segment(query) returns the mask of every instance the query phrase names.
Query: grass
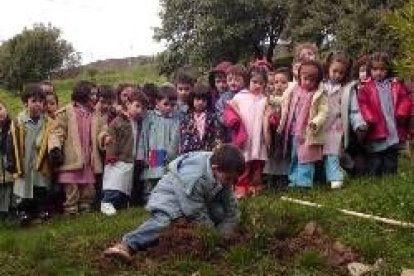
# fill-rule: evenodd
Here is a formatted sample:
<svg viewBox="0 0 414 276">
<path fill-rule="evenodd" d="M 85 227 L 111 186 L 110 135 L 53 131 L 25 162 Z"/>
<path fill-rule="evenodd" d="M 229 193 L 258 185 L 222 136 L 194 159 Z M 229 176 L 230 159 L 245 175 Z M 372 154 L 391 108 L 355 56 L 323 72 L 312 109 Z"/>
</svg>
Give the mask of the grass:
<svg viewBox="0 0 414 276">
<path fill-rule="evenodd" d="M 283 237 L 296 235 L 308 221 L 314 220 L 329 234 L 358 251 L 369 264 L 380 258 L 384 258 L 388 264 L 381 275 L 397 275 L 402 268 L 414 268 L 414 230 L 387 226 L 369 220 L 356 218 L 343 215 L 331 208 L 318 209 L 296 205 L 279 200 L 280 194 L 270 193 L 242 201 L 243 219 L 245 225 L 249 225 L 249 229 L 255 232 L 253 242 L 237 245 L 224 252 L 218 263 L 204 258 L 182 258 L 172 259 L 147 273 L 151 275 L 208 275 L 341 275 L 341 271 L 333 270 L 327 265 L 323 257 L 312 250 L 304 251 L 289 262 L 279 260 L 262 248 L 271 235 Z M 73 219 L 58 217 L 47 224 L 33 227 L 29 229 L 21 229 L 6 225 L 0 226 L 0 275 L 99 275 L 103 273 L 96 264 L 96 260 L 106 246 L 126 232 L 132 229 L 145 219 L 147 215 L 141 208 L 122 212 L 114 218 L 105 217 L 99 214 L 87 214 Z M 406 191 L 404 187 L 409 181 L 413 181 L 414 177 L 407 168 L 402 167 L 407 176 L 402 173 L 386 183 L 379 178 L 364 182 L 360 180 L 350 180 L 343 190 L 333 192 L 320 187 L 306 193 L 293 191 L 287 193 L 288 195 L 311 200 L 333 206 L 347 205 L 350 209 L 408 219 L 410 211 L 402 208 L 395 210 L 396 198 L 410 198 L 412 191 Z M 107 271 L 108 275 L 142 275 L 136 268 L 120 264 Z M 214 236 L 205 238 L 214 246 L 215 240 Z M 387 185 L 393 185 L 386 194 L 382 189 Z M 403 191 L 410 195 L 398 194 Z M 372 202 L 377 199 L 381 204 Z M 361 195 L 372 195 L 367 198 Z"/>
</svg>

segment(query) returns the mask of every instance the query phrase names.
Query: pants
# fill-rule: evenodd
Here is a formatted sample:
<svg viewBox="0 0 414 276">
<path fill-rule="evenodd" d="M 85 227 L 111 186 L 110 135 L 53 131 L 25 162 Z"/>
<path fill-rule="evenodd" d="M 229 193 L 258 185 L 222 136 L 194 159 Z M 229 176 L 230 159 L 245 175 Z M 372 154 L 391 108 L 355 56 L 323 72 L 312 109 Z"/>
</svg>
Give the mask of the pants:
<svg viewBox="0 0 414 276">
<path fill-rule="evenodd" d="M 396 174 L 398 169 L 398 150 L 394 148 L 389 148 L 383 151 L 373 153 L 369 153 L 367 157 L 367 163 L 366 170 L 368 174 L 373 176 L 377 175 L 388 174 Z"/>
<path fill-rule="evenodd" d="M 292 139 L 291 156 L 291 161 L 290 165 L 288 178 L 290 183 L 288 187 L 312 187 L 313 185 L 315 173 L 315 163 L 311 163 L 301 164 L 298 161 L 297 149 L 296 146 L 295 139 Z"/>
<path fill-rule="evenodd" d="M 95 189 L 94 184 L 63 184 L 65 193 L 66 199 L 63 205 L 65 213 L 76 213 L 81 210 L 91 210 L 91 208 L 95 198 Z"/>
<path fill-rule="evenodd" d="M 9 211 L 11 204 L 11 200 L 13 188 L 13 183 L 9 183 L 5 182 L 7 183 L 1 183 L 0 186 L 0 212 L 2 212 L 6 213 Z"/>
<path fill-rule="evenodd" d="M 111 203 L 115 208 L 116 209 L 120 209 L 128 207 L 129 198 L 125 193 L 115 190 L 103 190 L 102 193 L 102 202 L 107 203 Z"/>
<path fill-rule="evenodd" d="M 325 155 L 324 158 L 324 168 L 327 182 L 338 181 L 343 181 L 344 177 L 344 174 L 340 165 L 339 155 Z"/>
<path fill-rule="evenodd" d="M 36 215 L 43 211 L 49 211 L 51 210 L 47 210 L 47 204 L 49 200 L 50 195 L 50 191 L 47 188 L 43 187 L 33 187 L 33 198 L 18 198 L 17 201 L 17 207 L 16 205 L 17 212 L 24 212 L 30 215 Z"/>
<path fill-rule="evenodd" d="M 143 170 L 145 168 L 145 164 L 143 161 L 137 160 L 134 164 L 134 170 L 133 183 L 130 200 L 130 204 L 133 206 L 137 206 L 141 205 L 141 206 L 145 204 L 144 195 L 144 181 L 140 178 Z"/>
<path fill-rule="evenodd" d="M 135 230 L 125 235 L 122 240 L 124 244 L 131 248 L 135 251 L 143 250 L 156 243 L 157 242 L 161 232 L 165 229 L 170 225 L 172 220 L 168 215 L 162 212 L 154 212 L 149 219 L 142 224 Z"/>
</svg>

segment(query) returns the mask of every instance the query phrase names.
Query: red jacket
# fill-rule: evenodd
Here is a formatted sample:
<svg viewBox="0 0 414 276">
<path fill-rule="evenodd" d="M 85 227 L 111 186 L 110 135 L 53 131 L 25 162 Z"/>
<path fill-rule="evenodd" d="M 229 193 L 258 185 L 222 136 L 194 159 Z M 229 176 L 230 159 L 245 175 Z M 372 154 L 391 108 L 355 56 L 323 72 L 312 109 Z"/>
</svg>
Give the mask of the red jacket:
<svg viewBox="0 0 414 276">
<path fill-rule="evenodd" d="M 360 110 L 362 116 L 368 125 L 369 129 L 367 135 L 367 140 L 377 140 L 386 139 L 388 132 L 384 115 L 382 111 L 380 99 L 374 80 L 370 79 L 365 84 L 361 86 L 358 92 L 357 97 Z M 398 133 L 400 141 L 406 140 L 409 126 L 409 119 L 411 114 L 412 102 L 409 92 L 403 83 L 396 79 L 392 80 L 391 88 L 394 110 L 394 114 Z"/>
<path fill-rule="evenodd" d="M 224 122 L 225 126 L 232 130 L 232 139 L 231 143 L 240 148 L 241 149 L 243 149 L 245 143 L 246 143 L 248 136 L 247 131 L 238 113 L 230 104 L 226 104 L 225 107 L 223 115 L 224 119 Z"/>
</svg>

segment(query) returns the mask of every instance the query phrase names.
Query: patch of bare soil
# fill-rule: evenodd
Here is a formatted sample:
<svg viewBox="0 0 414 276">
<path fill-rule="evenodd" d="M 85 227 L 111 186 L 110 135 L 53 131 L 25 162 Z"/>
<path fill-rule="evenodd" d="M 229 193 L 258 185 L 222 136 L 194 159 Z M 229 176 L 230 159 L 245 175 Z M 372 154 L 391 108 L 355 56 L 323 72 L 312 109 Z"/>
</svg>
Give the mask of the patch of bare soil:
<svg viewBox="0 0 414 276">
<path fill-rule="evenodd" d="M 232 237 L 220 240 L 216 247 L 216 251 L 212 251 L 211 245 L 201 233 L 199 225 L 189 223 L 185 220 L 178 220 L 172 224 L 170 228 L 161 234 L 159 241 L 156 245 L 142 252 L 138 253 L 134 261 L 131 265 L 136 269 L 144 272 L 153 271 L 165 262 L 179 257 L 207 260 L 223 269 L 227 270 L 228 268 L 221 257 L 224 252 L 229 248 L 236 245 L 248 243 L 252 241 L 252 235 L 241 230 L 237 231 Z M 278 259 L 289 263 L 295 255 L 306 250 L 315 250 L 325 256 L 328 264 L 333 267 L 344 269 L 348 263 L 360 260 L 360 256 L 352 249 L 346 246 L 327 235 L 316 222 L 309 222 L 301 232 L 296 237 L 290 238 L 284 238 L 270 237 L 266 247 L 266 251 L 270 252 Z M 95 267 L 100 271 L 114 271 L 117 269 L 116 264 L 100 255 L 94 262 Z"/>
<path fill-rule="evenodd" d="M 281 259 L 285 259 L 293 256 L 296 254 L 310 249 L 319 252 L 326 257 L 328 264 L 335 267 L 345 268 L 348 263 L 358 261 L 361 257 L 353 249 L 328 236 L 316 222 L 311 221 L 305 226 L 304 230 L 300 232 L 298 236 L 293 238 L 289 238 L 284 240 L 274 239 L 269 242 L 269 248 L 271 252 Z"/>
</svg>

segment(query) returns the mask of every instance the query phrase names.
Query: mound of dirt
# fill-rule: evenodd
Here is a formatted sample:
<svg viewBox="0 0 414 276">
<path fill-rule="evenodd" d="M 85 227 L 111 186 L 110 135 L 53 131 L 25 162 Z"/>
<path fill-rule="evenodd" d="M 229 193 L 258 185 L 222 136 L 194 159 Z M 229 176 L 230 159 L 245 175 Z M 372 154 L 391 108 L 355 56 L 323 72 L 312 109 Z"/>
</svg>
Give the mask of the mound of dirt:
<svg viewBox="0 0 414 276">
<path fill-rule="evenodd" d="M 237 232 L 230 238 L 214 241 L 213 247 L 218 247 L 211 249 L 212 245 L 202 233 L 202 228 L 194 223 L 190 223 L 185 220 L 178 220 L 171 225 L 168 229 L 161 234 L 159 241 L 155 246 L 149 248 L 145 251 L 139 253 L 132 264 L 138 271 L 153 271 L 164 262 L 181 257 L 208 260 L 212 263 L 219 263 L 224 269 L 221 256 L 228 248 L 240 244 L 246 244 L 253 241 L 252 235 L 241 230 Z M 316 222 L 309 222 L 305 227 L 303 231 L 293 238 L 284 238 L 270 237 L 265 249 L 278 259 L 288 262 L 297 254 L 306 250 L 313 250 L 321 253 L 326 259 L 329 265 L 343 269 L 347 264 L 360 260 L 359 255 L 350 248 L 335 240 L 326 234 Z M 112 263 L 107 259 L 101 257 L 93 263 L 101 271 L 107 271 L 116 269 Z"/>
<path fill-rule="evenodd" d="M 291 257 L 300 252 L 311 249 L 321 253 L 322 255 L 326 257 L 328 264 L 332 266 L 345 268 L 347 264 L 360 260 L 360 256 L 353 250 L 351 248 L 344 245 L 340 242 L 333 239 L 323 232 L 320 226 L 318 226 L 316 222 L 312 221 L 307 224 L 302 232 L 296 237 L 283 240 L 276 239 L 269 241 L 269 248 L 279 259 L 284 259 Z"/>
</svg>

